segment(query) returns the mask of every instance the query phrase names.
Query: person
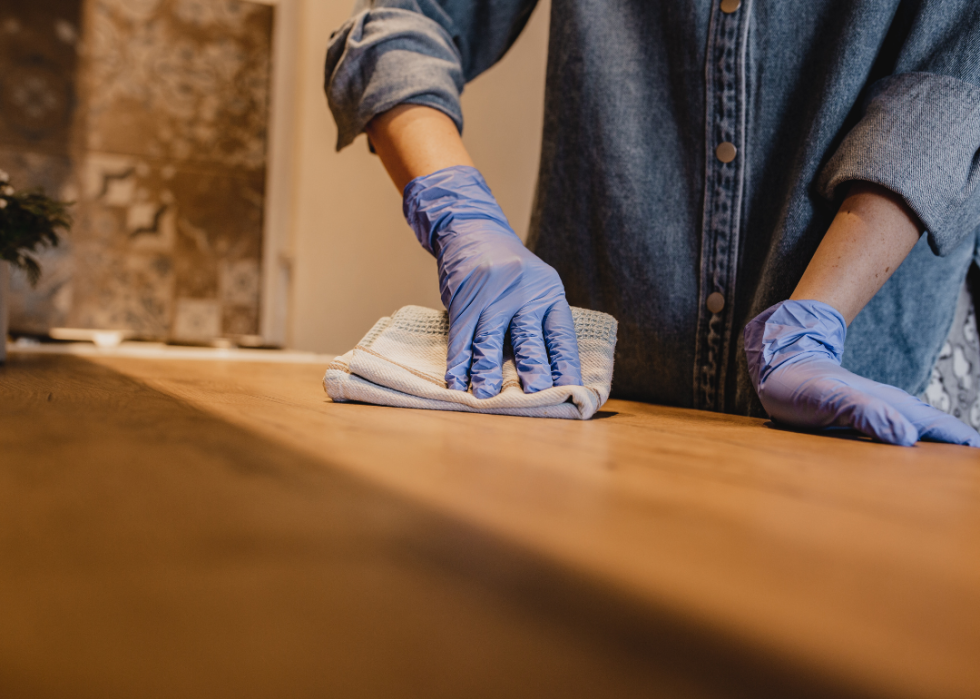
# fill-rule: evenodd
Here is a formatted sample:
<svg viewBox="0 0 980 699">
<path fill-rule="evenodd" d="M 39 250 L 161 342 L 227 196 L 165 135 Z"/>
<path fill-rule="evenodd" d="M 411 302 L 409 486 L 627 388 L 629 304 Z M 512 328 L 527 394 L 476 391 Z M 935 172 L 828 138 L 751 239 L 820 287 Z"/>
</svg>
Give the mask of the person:
<svg viewBox="0 0 980 699">
<path fill-rule="evenodd" d="M 437 257 L 441 295 L 451 320 L 446 385 L 484 398 L 500 391 L 503 344 L 509 337 L 525 392 L 581 381 L 569 304 L 606 311 L 620 320 L 614 395 L 663 404 L 770 417 L 795 427 L 850 426 L 884 442 L 906 445 L 925 439 L 980 446 L 980 435 L 968 425 L 914 397 L 925 389 L 952 324 L 980 233 L 980 4 L 973 0 L 811 0 L 803 4 L 760 0 L 552 0 L 542 154 L 528 246 L 521 245 L 461 142 L 463 86 L 502 58 L 526 24 L 537 0 L 359 0 L 350 19 L 332 34 L 327 50 L 325 88 L 338 128 L 338 150 L 364 131 L 403 196 L 405 216 L 422 245 Z M 961 383 L 976 384 L 976 356 Z"/>
</svg>

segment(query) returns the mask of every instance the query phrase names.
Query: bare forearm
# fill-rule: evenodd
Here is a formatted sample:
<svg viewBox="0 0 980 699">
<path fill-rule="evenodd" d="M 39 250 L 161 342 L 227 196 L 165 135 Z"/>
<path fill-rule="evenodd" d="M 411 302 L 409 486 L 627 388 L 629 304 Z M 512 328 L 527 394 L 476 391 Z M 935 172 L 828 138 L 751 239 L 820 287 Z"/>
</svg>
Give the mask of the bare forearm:
<svg viewBox="0 0 980 699">
<path fill-rule="evenodd" d="M 921 233 L 917 219 L 898 196 L 879 186 L 860 182 L 854 184 L 791 297 L 795 300 L 815 300 L 824 302 L 838 310 L 849 324 L 877 292 L 914 247 Z"/>
<path fill-rule="evenodd" d="M 454 123 L 450 118 L 438 110 L 418 105 L 401 105 L 375 117 L 368 125 L 366 131 L 375 149 L 396 187 L 401 192 L 412 179 L 449 167 L 459 165 L 474 166 L 472 161 L 464 146 Z"/>
</svg>

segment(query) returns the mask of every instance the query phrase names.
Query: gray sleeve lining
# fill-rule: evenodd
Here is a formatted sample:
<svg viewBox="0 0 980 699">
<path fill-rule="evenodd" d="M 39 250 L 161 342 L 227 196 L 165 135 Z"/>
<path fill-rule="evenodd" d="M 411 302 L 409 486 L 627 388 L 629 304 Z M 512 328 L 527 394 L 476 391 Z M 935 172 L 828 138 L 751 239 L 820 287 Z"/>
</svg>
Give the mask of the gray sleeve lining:
<svg viewBox="0 0 980 699">
<path fill-rule="evenodd" d="M 463 123 L 459 100 L 464 84 L 460 55 L 453 41 L 438 23 L 419 13 L 397 8 L 386 8 L 361 12 L 349 20 L 332 36 L 327 52 L 325 83 L 328 104 L 338 125 L 337 150 L 350 144 L 374 116 L 399 104 L 408 103 L 430 106 L 447 114 L 461 132 Z"/>
<path fill-rule="evenodd" d="M 902 196 L 926 227 L 930 246 L 935 254 L 945 255 L 980 225 L 980 87 L 952 77 L 927 73 L 907 73 L 884 78 L 873 87 L 863 118 L 846 137 L 820 176 L 818 187 L 821 196 L 833 199 L 839 186 L 848 181 L 860 180 L 879 184 Z"/>
</svg>

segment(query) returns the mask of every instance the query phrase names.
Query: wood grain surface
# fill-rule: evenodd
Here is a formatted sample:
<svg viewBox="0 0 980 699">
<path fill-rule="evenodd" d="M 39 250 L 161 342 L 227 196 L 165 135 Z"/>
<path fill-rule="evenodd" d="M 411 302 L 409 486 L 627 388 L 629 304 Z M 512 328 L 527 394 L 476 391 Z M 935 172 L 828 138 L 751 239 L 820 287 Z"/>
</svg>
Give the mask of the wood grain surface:
<svg viewBox="0 0 980 699">
<path fill-rule="evenodd" d="M 14 354 L 0 375 L 0 697 L 475 697 L 787 696 L 980 697 L 980 451 L 934 443 L 903 449 L 857 439 L 793 433 L 750 419 L 611 400 L 593 421 L 579 422 L 405 410 L 329 402 L 319 385 L 323 366 L 71 357 Z"/>
</svg>

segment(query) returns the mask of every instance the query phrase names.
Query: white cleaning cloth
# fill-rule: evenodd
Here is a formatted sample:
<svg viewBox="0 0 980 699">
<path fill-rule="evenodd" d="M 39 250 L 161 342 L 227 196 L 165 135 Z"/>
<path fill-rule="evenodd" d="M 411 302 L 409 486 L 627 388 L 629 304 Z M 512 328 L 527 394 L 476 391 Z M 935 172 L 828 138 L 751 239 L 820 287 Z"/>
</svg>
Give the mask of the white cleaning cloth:
<svg viewBox="0 0 980 699">
<path fill-rule="evenodd" d="M 618 321 L 608 314 L 577 308 L 571 309 L 577 335 L 584 386 L 559 386 L 529 394 L 523 393 L 512 355 L 505 355 L 502 390 L 497 396 L 487 399 L 475 398 L 472 393 L 448 389 L 445 381 L 448 329 L 447 312 L 416 306 L 405 306 L 392 316 L 380 319 L 353 350 L 337 358 L 329 365 L 323 381 L 326 392 L 335 402 L 356 401 L 387 406 L 571 419 L 588 419 L 604 404 L 610 393 Z"/>
</svg>

